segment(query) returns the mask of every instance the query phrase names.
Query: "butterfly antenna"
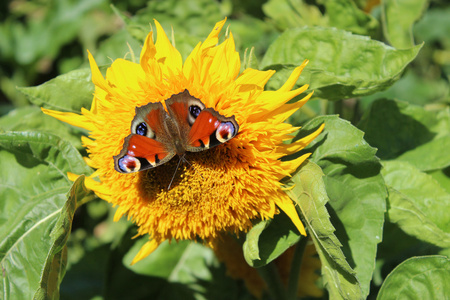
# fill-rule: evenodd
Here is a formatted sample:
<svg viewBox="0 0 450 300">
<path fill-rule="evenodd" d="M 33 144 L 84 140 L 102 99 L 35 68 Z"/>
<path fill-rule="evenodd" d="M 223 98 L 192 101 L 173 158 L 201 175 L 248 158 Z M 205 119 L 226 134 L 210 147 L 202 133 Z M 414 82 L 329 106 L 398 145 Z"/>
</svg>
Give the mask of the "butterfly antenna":
<svg viewBox="0 0 450 300">
<path fill-rule="evenodd" d="M 193 168 L 195 173 L 197 174 L 196 168 L 187 160 L 185 158 L 185 154 L 180 158 L 185 162 L 186 162 L 189 166 Z M 200 174 L 199 174 L 202 178 L 203 179 L 205 178 Z"/>
<path fill-rule="evenodd" d="M 180 164 L 182 160 L 186 160 L 184 158 L 185 154 L 182 155 L 184 156 L 181 156 L 178 163 L 175 171 L 168 187 L 168 190 L 170 190 L 172 184 L 176 174 L 179 168 Z"/>
</svg>

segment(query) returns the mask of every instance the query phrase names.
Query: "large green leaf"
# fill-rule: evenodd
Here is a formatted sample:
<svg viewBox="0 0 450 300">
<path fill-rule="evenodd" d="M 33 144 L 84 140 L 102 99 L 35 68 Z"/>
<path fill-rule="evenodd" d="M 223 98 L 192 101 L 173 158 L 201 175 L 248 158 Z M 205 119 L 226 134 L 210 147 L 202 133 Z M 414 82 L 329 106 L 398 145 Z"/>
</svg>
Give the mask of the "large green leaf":
<svg viewBox="0 0 450 300">
<path fill-rule="evenodd" d="M 67 177 L 66 172 L 70 171 L 80 174 L 88 174 L 90 171 L 75 148 L 69 143 L 53 135 L 39 132 L 8 132 L 0 134 L 0 176 L 1 180 L 0 191 L 0 251 L 1 263 L 4 276 L 0 284 L 2 292 L 6 299 L 32 299 L 34 294 L 38 299 L 46 298 L 57 299 L 59 292 L 59 284 L 65 271 L 65 243 L 70 230 L 72 219 L 76 203 L 86 194 L 79 180 L 70 192 L 68 200 L 66 195 L 72 184 Z"/>
<path fill-rule="evenodd" d="M 419 239 L 443 248 L 450 248 L 450 226 L 448 214 L 448 208 L 450 204 L 450 195 L 429 175 L 421 172 L 409 163 L 396 161 L 385 161 L 383 165 L 382 173 L 389 188 L 389 204 L 388 215 L 391 222 L 397 223 L 402 230 L 411 235 Z"/>
<path fill-rule="evenodd" d="M 39 130 L 59 136 L 63 137 L 78 149 L 82 149 L 81 140 L 81 132 L 74 127 L 67 126 L 62 122 L 54 118 L 44 114 L 41 109 L 35 106 L 27 106 L 13 110 L 6 115 L 0 118 L 0 129 L 4 131 L 34 131 Z"/>
<path fill-rule="evenodd" d="M 362 129 L 366 134 L 366 140 L 373 146 L 378 148 L 378 156 L 383 159 L 396 159 L 409 162 L 421 170 L 429 170 L 440 169 L 450 165 L 450 152 L 445 150 L 448 146 L 450 142 L 450 112 L 448 108 L 437 112 L 427 111 L 422 107 L 399 101 L 381 99 L 374 102 L 369 110 L 364 114 L 358 127 Z"/>
<path fill-rule="evenodd" d="M 94 90 L 94 85 L 91 80 L 91 74 L 90 69 L 79 69 L 59 76 L 39 86 L 33 87 L 19 88 L 19 90 L 25 94 L 33 104 L 49 109 L 61 111 L 79 113 L 82 107 L 89 109 L 92 101 Z"/>
<path fill-rule="evenodd" d="M 386 37 L 390 44 L 397 48 L 404 49 L 414 46 L 413 31 L 413 24 L 422 16 L 428 5 L 429 0 L 382 0 L 383 22 L 383 27 Z"/>
<path fill-rule="evenodd" d="M 407 50 L 397 50 L 375 40 L 371 40 L 367 37 L 354 35 L 348 32 L 332 28 L 304 27 L 287 30 L 270 46 L 260 65 L 264 69 L 274 69 L 278 71 L 268 83 L 269 88 L 275 88 L 282 85 L 295 67 L 301 64 L 304 59 L 309 59 L 310 63 L 303 72 L 298 84 L 310 84 L 310 89 L 315 91 L 315 96 L 330 100 L 336 100 L 365 95 L 386 89 L 398 80 L 403 70 L 417 55 L 421 47 L 420 45 Z"/>
<path fill-rule="evenodd" d="M 313 152 L 311 160 L 319 165 L 325 174 L 324 180 L 328 196 L 330 200 L 329 204 L 333 223 L 336 227 L 336 235 L 343 244 L 343 251 L 346 256 L 347 260 L 354 269 L 361 285 L 364 297 L 368 295 L 370 283 L 375 265 L 375 258 L 377 250 L 377 244 L 381 242 L 387 194 L 384 181 L 380 173 L 381 165 L 378 159 L 375 155 L 376 149 L 372 148 L 363 138 L 364 133 L 353 126 L 347 121 L 340 119 L 336 116 L 325 116 L 316 118 L 305 124 L 300 133 L 301 137 L 316 129 L 320 124 L 325 123 L 325 131 L 308 146 L 303 152 Z"/>
<path fill-rule="evenodd" d="M 421 257 L 414 257 L 407 260 L 401 264 L 391 272 L 384 282 L 380 290 L 377 298 L 378 300 L 391 299 L 447 299 L 450 288 L 450 260 L 444 256 L 425 256 Z"/>
<path fill-rule="evenodd" d="M 332 299 L 362 299 L 363 297 L 360 285 L 355 275 L 355 273 L 347 262 L 345 257 L 341 249 L 341 244 L 338 239 L 334 234 L 335 229 L 330 221 L 330 217 L 325 206 L 329 200 L 325 188 L 322 178 L 323 174 L 320 168 L 312 162 L 306 162 L 301 168 L 288 182 L 294 187 L 286 191 L 290 197 L 298 206 L 305 221 L 305 225 L 309 234 L 313 241 L 322 263 L 322 273 L 324 277 L 324 281 Z"/>
<path fill-rule="evenodd" d="M 271 262 L 283 253 L 289 248 L 298 242 L 300 238 L 300 234 L 290 219 L 286 214 L 282 213 L 271 220 L 262 221 L 255 225 L 246 235 L 246 240 L 244 243 L 243 248 L 244 256 L 248 264 L 253 267 L 261 267 Z"/>
</svg>

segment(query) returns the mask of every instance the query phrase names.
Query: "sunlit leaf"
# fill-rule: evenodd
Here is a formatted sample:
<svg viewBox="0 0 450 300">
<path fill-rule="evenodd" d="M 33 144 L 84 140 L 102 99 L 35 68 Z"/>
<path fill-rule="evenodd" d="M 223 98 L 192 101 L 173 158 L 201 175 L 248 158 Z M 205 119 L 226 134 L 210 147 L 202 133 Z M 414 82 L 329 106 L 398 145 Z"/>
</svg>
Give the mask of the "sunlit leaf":
<svg viewBox="0 0 450 300">
<path fill-rule="evenodd" d="M 437 182 L 430 176 L 417 170 L 415 167 L 405 162 L 393 161 L 385 161 L 383 165 L 382 173 L 386 182 L 389 187 L 389 204 L 388 215 L 391 222 L 397 223 L 402 230 L 416 238 L 438 246 L 444 248 L 450 248 L 450 225 L 448 215 L 448 208 L 450 204 L 450 194 L 443 190 Z"/>
<path fill-rule="evenodd" d="M 380 290 L 377 298 L 378 300 L 391 299 L 446 299 L 450 288 L 450 260 L 444 256 L 423 256 L 421 257 L 414 257 L 407 260 L 394 269 L 385 280 Z"/>
<path fill-rule="evenodd" d="M 324 180 L 328 197 L 330 198 L 329 209 L 336 230 L 335 234 L 343 244 L 343 252 L 347 258 L 347 260 L 356 272 L 356 276 L 361 284 L 363 295 L 367 296 L 375 264 L 375 259 L 377 251 L 377 244 L 381 242 L 387 194 L 384 181 L 380 173 L 381 165 L 378 159 L 375 155 L 376 149 L 372 148 L 363 138 L 364 133 L 353 126 L 347 121 L 340 119 L 336 116 L 325 116 L 316 118 L 305 124 L 300 133 L 302 137 L 316 128 L 321 124 L 325 122 L 325 131 L 308 146 L 303 152 L 313 152 L 311 159 L 320 166 L 325 174 Z"/>
<path fill-rule="evenodd" d="M 263 69 L 273 69 L 278 71 L 269 83 L 269 87 L 274 88 L 281 86 L 296 66 L 300 65 L 304 59 L 309 59 L 310 63 L 303 72 L 298 84 L 310 84 L 310 89 L 315 91 L 315 96 L 329 100 L 335 100 L 371 94 L 386 89 L 398 80 L 405 67 L 415 58 L 420 49 L 421 45 L 405 50 L 397 50 L 375 40 L 371 40 L 367 37 L 354 35 L 348 32 L 333 28 L 304 27 L 287 30 L 270 46 L 259 66 Z"/>
<path fill-rule="evenodd" d="M 31 299 L 35 293 L 38 299 L 45 296 L 51 299 L 57 299 L 59 292 L 59 283 L 64 275 L 66 258 L 64 247 L 69 233 L 76 203 L 86 194 L 80 182 L 76 182 L 67 199 L 66 195 L 72 184 L 67 177 L 66 172 L 71 171 L 80 174 L 89 174 L 90 170 L 85 164 L 77 150 L 69 143 L 53 135 L 37 132 L 9 132 L 0 134 L 0 177 L 2 183 L 0 187 L 1 200 L 0 219 L 0 254 L 4 280 L 0 283 L 2 292 L 6 299 Z"/>
<path fill-rule="evenodd" d="M 444 150 L 449 146 L 450 128 L 450 111 L 446 109 L 436 112 L 426 110 L 422 107 L 399 101 L 381 99 L 374 102 L 369 110 L 363 116 L 358 127 L 362 129 L 366 134 L 365 138 L 371 145 L 378 148 L 377 155 L 383 159 L 396 159 L 408 162 L 422 170 L 431 170 L 443 168 L 450 165 L 450 152 Z"/>
<path fill-rule="evenodd" d="M 385 33 L 385 35 L 389 42 L 395 47 L 401 49 L 409 48 L 414 46 L 413 33 L 412 31 L 414 23 L 422 16 L 428 5 L 429 0 L 382 0 L 383 22 L 383 26 Z"/>
<path fill-rule="evenodd" d="M 330 220 L 330 216 L 327 211 L 325 204 L 329 201 L 322 178 L 323 174 L 320 168 L 312 162 L 307 162 L 288 182 L 294 186 L 286 191 L 290 197 L 298 206 L 305 220 L 305 226 L 316 247 L 318 253 L 322 264 L 322 274 L 331 298 L 336 299 L 342 298 L 363 299 L 361 288 L 355 273 L 347 262 L 345 257 L 341 249 L 342 245 L 334 233 L 335 229 Z"/>
<path fill-rule="evenodd" d="M 67 126 L 63 123 L 49 116 L 44 114 L 40 108 L 35 106 L 28 106 L 21 108 L 17 108 L 6 115 L 0 118 L 0 129 L 4 131 L 34 131 L 39 130 L 48 133 L 63 137 L 78 149 L 82 148 L 80 137 L 81 137 L 81 133 L 73 128 Z"/>
<path fill-rule="evenodd" d="M 94 90 L 94 85 L 91 80 L 91 73 L 90 69 L 79 69 L 59 76 L 39 86 L 20 88 L 18 89 L 25 94 L 33 104 L 48 109 L 69 112 L 79 113 L 82 107 L 89 109 L 92 101 Z"/>
</svg>

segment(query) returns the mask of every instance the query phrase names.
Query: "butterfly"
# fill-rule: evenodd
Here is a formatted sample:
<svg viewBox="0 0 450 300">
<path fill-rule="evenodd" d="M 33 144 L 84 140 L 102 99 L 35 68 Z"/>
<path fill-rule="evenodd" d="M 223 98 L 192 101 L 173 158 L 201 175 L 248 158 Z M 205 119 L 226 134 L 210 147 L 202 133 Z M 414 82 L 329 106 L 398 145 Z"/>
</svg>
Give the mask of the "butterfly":
<svg viewBox="0 0 450 300">
<path fill-rule="evenodd" d="M 239 128 L 234 115 L 230 117 L 225 117 L 212 108 L 206 108 L 202 101 L 190 95 L 189 90 L 173 95 L 165 101 L 168 113 L 160 102 L 150 103 L 135 109 L 136 113 L 131 123 L 131 134 L 125 138 L 123 148 L 118 155 L 114 156 L 115 170 L 121 173 L 129 173 L 141 171 L 159 166 L 169 161 L 176 155 L 182 156 L 187 152 L 199 152 L 227 142 L 237 135 Z"/>
</svg>

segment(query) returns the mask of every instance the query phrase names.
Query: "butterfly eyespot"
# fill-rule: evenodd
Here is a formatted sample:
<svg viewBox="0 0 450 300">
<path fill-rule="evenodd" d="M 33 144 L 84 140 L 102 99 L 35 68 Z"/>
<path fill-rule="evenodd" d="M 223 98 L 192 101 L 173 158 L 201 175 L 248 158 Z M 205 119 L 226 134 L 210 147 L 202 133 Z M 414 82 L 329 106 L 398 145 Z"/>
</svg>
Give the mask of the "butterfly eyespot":
<svg viewBox="0 0 450 300">
<path fill-rule="evenodd" d="M 189 125 L 193 125 L 196 119 L 200 114 L 202 110 L 202 108 L 197 105 L 193 105 L 189 106 L 189 113 L 188 122 L 191 124 Z"/>
<path fill-rule="evenodd" d="M 153 131 L 148 126 L 146 122 L 140 122 L 142 123 L 137 123 L 137 126 L 136 124 L 133 131 L 131 132 L 139 135 L 145 136 L 149 138 L 155 139 L 155 135 Z"/>
<path fill-rule="evenodd" d="M 232 122 L 224 122 L 220 124 L 216 131 L 216 138 L 219 142 L 224 143 L 228 141 L 233 138 L 236 134 L 236 129 Z"/>
<path fill-rule="evenodd" d="M 129 173 L 137 171 L 139 171 L 141 167 L 141 163 L 140 163 L 139 159 L 136 158 L 131 156 L 125 155 L 125 156 L 119 159 L 118 162 L 118 166 L 120 170 L 124 173 Z"/>
<path fill-rule="evenodd" d="M 148 135 L 147 134 L 147 124 L 144 122 L 139 123 L 136 127 L 136 134 L 144 136 Z"/>
</svg>

